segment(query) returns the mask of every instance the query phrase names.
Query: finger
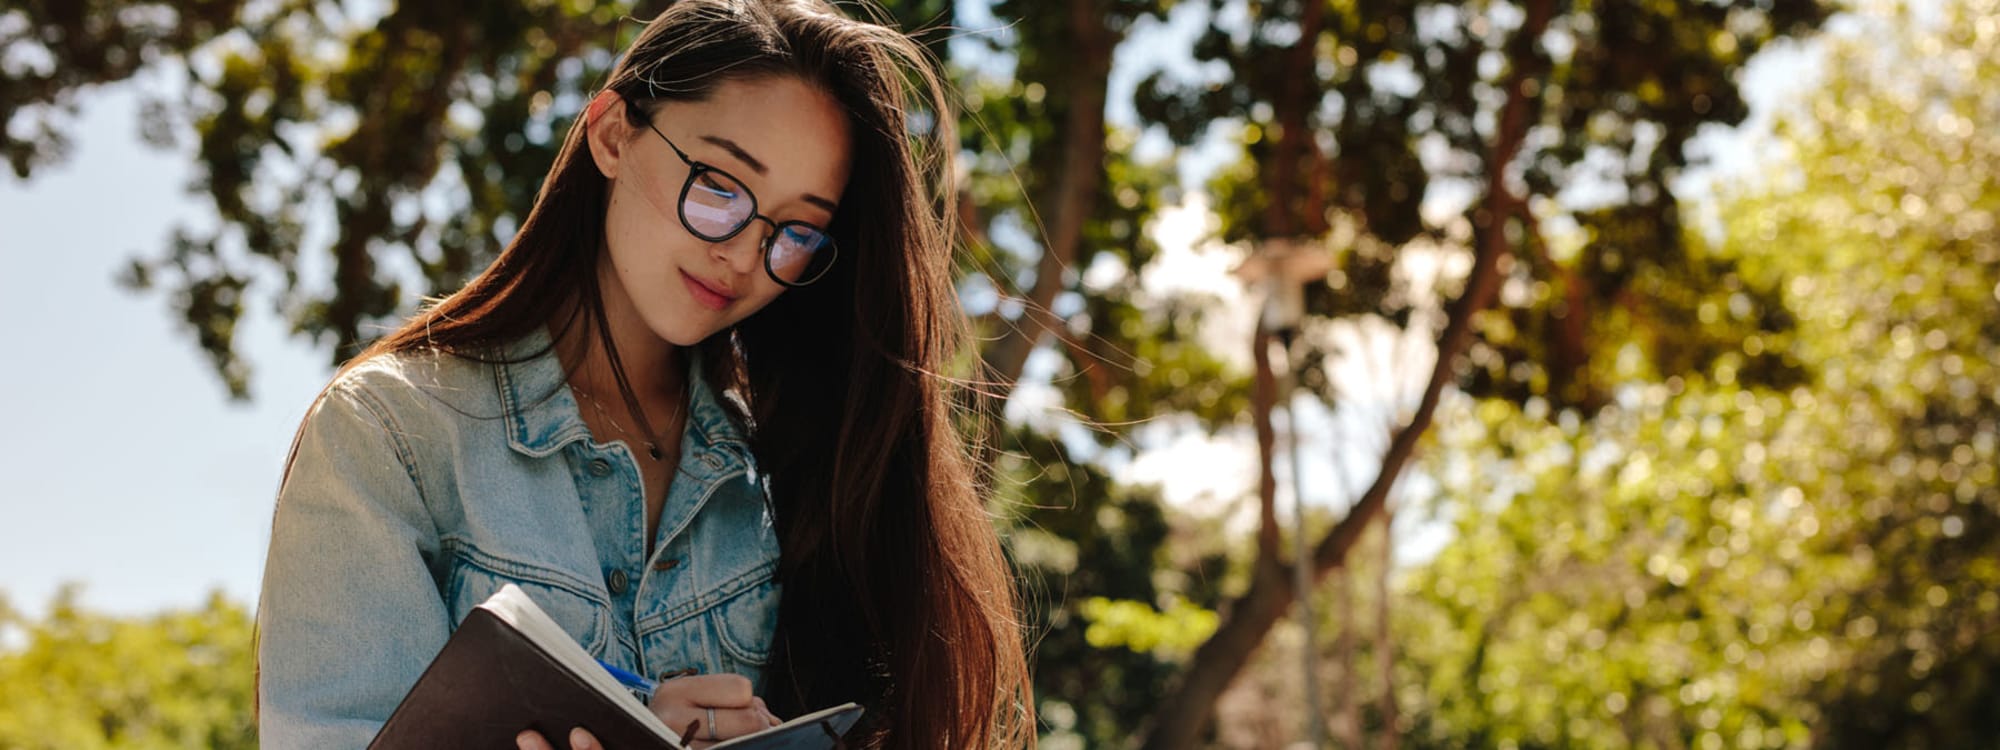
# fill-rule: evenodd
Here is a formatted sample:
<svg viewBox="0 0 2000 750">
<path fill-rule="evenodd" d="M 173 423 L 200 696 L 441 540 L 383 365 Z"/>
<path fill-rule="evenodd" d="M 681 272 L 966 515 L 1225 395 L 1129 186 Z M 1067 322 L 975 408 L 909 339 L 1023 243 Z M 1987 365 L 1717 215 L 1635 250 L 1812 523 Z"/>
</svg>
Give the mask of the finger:
<svg viewBox="0 0 2000 750">
<path fill-rule="evenodd" d="M 569 737 L 571 750 L 601 750 L 601 746 L 590 732 L 581 727 L 576 727 L 571 730 Z"/>
<path fill-rule="evenodd" d="M 524 730 L 516 736 L 517 750 L 555 750 L 552 746 L 539 732 L 532 730 Z"/>
<path fill-rule="evenodd" d="M 761 697 L 753 697 L 753 707 L 763 715 L 769 726 L 776 726 L 782 723 L 768 707 Z"/>
<path fill-rule="evenodd" d="M 693 675 L 660 683 L 655 694 L 654 703 L 680 703 L 721 708 L 744 708 L 750 706 L 754 696 L 750 681 L 741 675 L 729 674 Z"/>
<path fill-rule="evenodd" d="M 682 707 L 660 716 L 664 723 L 677 732 L 683 733 L 686 740 L 725 740 L 764 730 L 772 725 L 769 714 L 752 707 L 728 709 L 723 708 Z M 695 726 L 692 732 L 681 732 L 685 727 Z"/>
</svg>

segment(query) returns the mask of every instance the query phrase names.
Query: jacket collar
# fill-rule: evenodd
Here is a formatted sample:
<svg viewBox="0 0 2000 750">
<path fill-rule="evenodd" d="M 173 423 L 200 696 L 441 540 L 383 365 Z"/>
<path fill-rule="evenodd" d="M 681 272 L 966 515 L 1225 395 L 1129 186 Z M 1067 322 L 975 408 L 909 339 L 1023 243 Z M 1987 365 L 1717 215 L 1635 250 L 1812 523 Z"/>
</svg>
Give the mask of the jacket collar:
<svg viewBox="0 0 2000 750">
<path fill-rule="evenodd" d="M 505 347 L 502 356 L 506 361 L 492 366 L 507 428 L 509 445 L 517 452 L 533 457 L 547 457 L 570 443 L 591 437 L 545 328 L 537 327 L 529 334 Z M 723 449 L 747 461 L 750 453 L 741 429 L 718 401 L 718 396 L 704 377 L 698 375 L 702 370 L 698 346 L 682 349 L 686 356 L 689 421 L 683 433 L 683 452 L 705 448 Z"/>
</svg>

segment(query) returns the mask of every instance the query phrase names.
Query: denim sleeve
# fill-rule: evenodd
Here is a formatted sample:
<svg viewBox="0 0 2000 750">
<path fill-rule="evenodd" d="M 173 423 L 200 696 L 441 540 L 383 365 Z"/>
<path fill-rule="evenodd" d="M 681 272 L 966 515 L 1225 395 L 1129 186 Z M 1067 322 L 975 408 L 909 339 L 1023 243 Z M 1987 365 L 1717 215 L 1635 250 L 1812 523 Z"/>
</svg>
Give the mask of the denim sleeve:
<svg viewBox="0 0 2000 750">
<path fill-rule="evenodd" d="M 409 441 L 413 440 L 367 388 L 345 378 L 333 385 L 304 420 L 291 466 L 279 494 L 258 609 L 259 726 L 262 744 L 271 748 L 364 747 L 446 641 L 451 627 L 450 618 L 425 561 L 437 558 L 438 534 L 421 496 Z"/>
</svg>

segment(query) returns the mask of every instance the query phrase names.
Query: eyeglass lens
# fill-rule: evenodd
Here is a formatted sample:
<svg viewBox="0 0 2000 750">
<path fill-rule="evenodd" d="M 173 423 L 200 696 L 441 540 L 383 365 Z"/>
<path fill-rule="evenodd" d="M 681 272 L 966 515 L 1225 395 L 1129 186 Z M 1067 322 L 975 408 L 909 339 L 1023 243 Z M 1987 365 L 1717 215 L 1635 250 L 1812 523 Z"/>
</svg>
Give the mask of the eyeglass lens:
<svg viewBox="0 0 2000 750">
<path fill-rule="evenodd" d="M 756 216 L 756 201 L 748 188 L 728 174 L 703 166 L 691 174 L 681 205 L 683 217 L 694 234 L 710 241 L 722 241 L 743 230 Z M 771 274 L 787 283 L 805 283 L 817 278 L 831 262 L 831 239 L 815 227 L 799 222 L 788 222 L 778 225 L 770 238 L 766 261 Z"/>
</svg>

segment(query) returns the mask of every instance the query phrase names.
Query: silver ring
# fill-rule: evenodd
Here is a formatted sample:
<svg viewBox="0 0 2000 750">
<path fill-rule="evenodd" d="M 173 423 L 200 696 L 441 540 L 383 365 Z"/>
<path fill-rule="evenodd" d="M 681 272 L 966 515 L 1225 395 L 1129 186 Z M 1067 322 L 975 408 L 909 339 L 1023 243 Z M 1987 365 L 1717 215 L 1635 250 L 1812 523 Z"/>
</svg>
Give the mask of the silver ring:
<svg viewBox="0 0 2000 750">
<path fill-rule="evenodd" d="M 707 739 L 711 741 L 718 741 L 719 737 L 716 732 L 715 715 L 713 707 L 706 707 L 706 714 L 708 735 Z"/>
</svg>

